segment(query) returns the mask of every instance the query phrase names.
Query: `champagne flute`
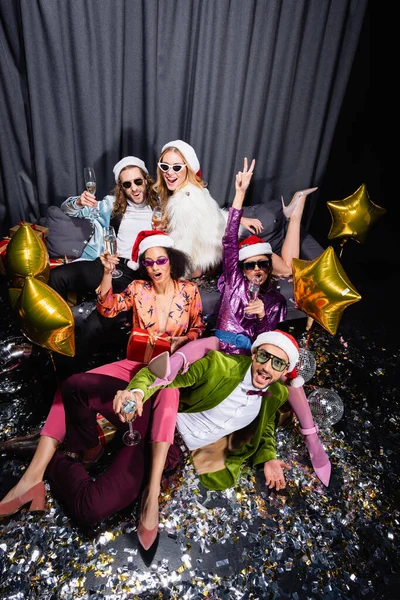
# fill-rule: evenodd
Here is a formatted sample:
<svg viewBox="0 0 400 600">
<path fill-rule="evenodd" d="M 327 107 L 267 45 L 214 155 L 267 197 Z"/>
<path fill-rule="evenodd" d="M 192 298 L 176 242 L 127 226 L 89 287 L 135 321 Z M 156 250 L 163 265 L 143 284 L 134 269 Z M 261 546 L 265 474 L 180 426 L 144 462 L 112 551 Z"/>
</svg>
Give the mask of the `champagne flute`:
<svg viewBox="0 0 400 600">
<path fill-rule="evenodd" d="M 157 206 L 153 209 L 152 216 L 152 229 L 159 229 L 161 223 L 162 217 L 162 210 L 161 206 Z"/>
<path fill-rule="evenodd" d="M 249 302 L 251 302 L 257 299 L 259 294 L 260 288 L 260 278 L 259 276 L 255 276 L 250 282 L 248 289 L 248 294 Z M 256 318 L 257 315 L 253 314 L 246 314 L 247 319 L 248 318 Z"/>
<path fill-rule="evenodd" d="M 131 446 L 136 445 L 140 442 L 141 436 L 138 431 L 133 429 L 132 421 L 136 418 L 134 416 L 129 419 L 126 417 L 129 426 L 129 430 L 124 433 L 122 439 L 125 445 Z M 136 411 L 136 403 L 133 399 L 126 402 L 122 408 L 122 412 L 126 415 L 135 411 Z"/>
<path fill-rule="evenodd" d="M 104 238 L 105 250 L 111 255 L 117 255 L 117 238 L 114 227 L 110 226 L 104 228 Z M 115 266 L 111 274 L 112 278 L 118 278 L 122 276 L 123 272 Z"/>
<path fill-rule="evenodd" d="M 96 191 L 96 177 L 94 168 L 90 167 L 84 167 L 84 175 L 85 185 L 88 192 L 95 195 Z M 91 209 L 90 219 L 92 222 L 99 217 L 99 212 L 97 207 Z"/>
</svg>

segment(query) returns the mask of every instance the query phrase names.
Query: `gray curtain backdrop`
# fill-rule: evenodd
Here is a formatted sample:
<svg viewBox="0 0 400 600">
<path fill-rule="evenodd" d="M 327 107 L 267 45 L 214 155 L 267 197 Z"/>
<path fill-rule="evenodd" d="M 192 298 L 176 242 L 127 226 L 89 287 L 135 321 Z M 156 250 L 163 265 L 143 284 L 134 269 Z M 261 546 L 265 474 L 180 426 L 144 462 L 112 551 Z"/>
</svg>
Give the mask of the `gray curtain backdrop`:
<svg viewBox="0 0 400 600">
<path fill-rule="evenodd" d="M 210 193 L 222 207 L 231 204 L 234 191 L 234 175 L 243 163 L 243 157 L 256 158 L 256 171 L 246 204 L 263 203 L 283 195 L 287 203 L 297 189 L 319 185 L 326 167 L 368 0 L 0 0 L 0 156 L 1 160 L 0 215 L 3 235 L 20 220 L 37 222 L 51 205 L 60 205 L 65 198 L 84 190 L 83 167 L 92 166 L 96 169 L 99 200 L 114 186 L 112 167 L 122 156 L 134 154 L 142 158 L 153 175 L 161 148 L 168 141 L 179 138 L 193 145 L 200 159 L 203 177 L 208 182 Z M 318 193 L 307 202 L 306 218 L 309 224 Z"/>
</svg>

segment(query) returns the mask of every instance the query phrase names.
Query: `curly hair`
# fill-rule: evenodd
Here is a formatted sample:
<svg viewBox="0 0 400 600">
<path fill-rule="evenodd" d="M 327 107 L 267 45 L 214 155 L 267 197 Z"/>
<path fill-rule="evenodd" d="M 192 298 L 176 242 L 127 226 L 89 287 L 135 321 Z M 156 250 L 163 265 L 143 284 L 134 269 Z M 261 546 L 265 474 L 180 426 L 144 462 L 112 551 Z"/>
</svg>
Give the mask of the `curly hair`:
<svg viewBox="0 0 400 600">
<path fill-rule="evenodd" d="M 112 193 L 115 197 L 111 216 L 122 215 L 125 213 L 127 205 L 127 198 L 120 180 L 120 175 Z M 146 184 L 146 203 L 149 204 L 152 209 L 159 204 L 156 192 L 154 190 L 154 180 L 146 173 L 138 167 Z M 125 170 L 133 167 L 129 166 L 129 165 L 122 169 L 120 174 Z"/>
<path fill-rule="evenodd" d="M 183 185 L 189 182 L 202 189 L 208 185 L 195 173 L 192 168 L 188 165 L 184 156 L 180 150 L 172 146 L 165 149 L 161 154 L 158 162 L 162 162 L 165 154 L 171 150 L 177 153 L 181 156 L 183 164 L 184 162 L 187 168 L 186 177 Z M 175 192 L 168 189 L 161 169 L 157 166 L 157 180 L 153 187 L 160 200 L 160 203 L 163 209 L 166 207 L 169 197 Z"/>
<path fill-rule="evenodd" d="M 171 278 L 175 280 L 183 279 L 186 273 L 192 272 L 193 268 L 190 259 L 187 254 L 175 248 L 163 248 L 169 258 Z M 139 257 L 138 279 L 142 279 L 147 281 L 151 281 L 151 279 L 146 268 L 143 264 L 143 260 L 145 259 L 145 251 Z"/>
</svg>

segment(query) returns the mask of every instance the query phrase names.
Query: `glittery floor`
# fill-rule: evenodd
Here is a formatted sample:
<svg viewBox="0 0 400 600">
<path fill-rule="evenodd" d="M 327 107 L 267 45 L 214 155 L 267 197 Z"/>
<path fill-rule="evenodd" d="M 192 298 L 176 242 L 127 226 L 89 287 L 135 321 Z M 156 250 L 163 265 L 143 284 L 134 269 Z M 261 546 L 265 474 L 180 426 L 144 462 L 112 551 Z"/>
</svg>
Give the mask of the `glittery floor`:
<svg viewBox="0 0 400 600">
<path fill-rule="evenodd" d="M 4 599 L 67 600 L 75 598 L 92 599 L 270 599 L 330 599 L 391 600 L 398 597 L 400 552 L 398 544 L 399 534 L 399 354 L 398 345 L 390 341 L 390 320 L 377 323 L 372 304 L 364 300 L 345 309 L 337 335 L 332 336 L 316 323 L 312 325 L 307 347 L 316 360 L 316 373 L 306 384 L 307 395 L 316 389 L 332 389 L 339 395 L 344 407 L 343 417 L 331 427 L 320 421 L 320 436 L 332 460 L 332 476 L 329 488 L 325 488 L 315 477 L 295 421 L 277 431 L 279 455 L 293 466 L 287 475 L 288 487 L 281 493 L 268 493 L 260 474 L 245 470 L 236 488 L 212 494 L 202 488 L 189 462 L 172 479 L 162 493 L 160 505 L 160 533 L 156 550 L 149 556 L 138 552 L 135 509 L 118 515 L 88 532 L 75 526 L 48 490 L 46 514 L 33 516 L 27 510 L 0 521 L 0 597 Z M 26 433 L 42 423 L 50 405 L 55 386 L 54 370 L 46 350 L 36 347 L 30 357 L 17 368 L 0 376 L 0 441 L 12 435 Z M 26 461 L 0 457 L 2 497 L 24 470 Z M 2 339 L 20 335 L 8 307 L 7 294 L 2 293 L 0 331 Z M 290 322 L 290 330 L 302 343 L 306 343 L 304 319 Z M 362 295 L 369 290 L 357 286 Z"/>
</svg>

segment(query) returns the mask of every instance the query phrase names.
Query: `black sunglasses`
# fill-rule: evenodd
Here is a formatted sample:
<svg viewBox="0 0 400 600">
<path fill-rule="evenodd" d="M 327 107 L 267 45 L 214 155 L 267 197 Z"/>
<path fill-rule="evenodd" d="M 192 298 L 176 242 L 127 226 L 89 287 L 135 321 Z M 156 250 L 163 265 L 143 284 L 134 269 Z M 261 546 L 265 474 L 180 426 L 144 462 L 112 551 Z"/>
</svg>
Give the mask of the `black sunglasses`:
<svg viewBox="0 0 400 600">
<path fill-rule="evenodd" d="M 266 270 L 270 268 L 271 262 L 269 259 L 263 259 L 265 260 L 243 262 L 243 268 L 246 270 L 254 270 L 257 265 L 259 269 Z"/>
<path fill-rule="evenodd" d="M 290 365 L 286 361 L 274 355 L 269 353 L 263 349 L 257 350 L 255 355 L 256 361 L 260 363 L 260 364 L 264 364 L 271 360 L 271 365 L 274 370 L 280 372 L 281 372 Z"/>
<path fill-rule="evenodd" d="M 131 185 L 131 181 L 126 181 L 121 183 L 122 187 L 126 189 L 130 189 L 132 184 Z M 136 186 L 141 186 L 143 183 L 143 178 L 136 178 L 138 179 L 134 179 L 133 182 Z"/>
</svg>

